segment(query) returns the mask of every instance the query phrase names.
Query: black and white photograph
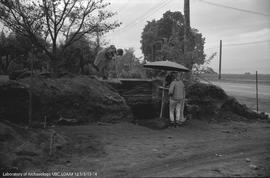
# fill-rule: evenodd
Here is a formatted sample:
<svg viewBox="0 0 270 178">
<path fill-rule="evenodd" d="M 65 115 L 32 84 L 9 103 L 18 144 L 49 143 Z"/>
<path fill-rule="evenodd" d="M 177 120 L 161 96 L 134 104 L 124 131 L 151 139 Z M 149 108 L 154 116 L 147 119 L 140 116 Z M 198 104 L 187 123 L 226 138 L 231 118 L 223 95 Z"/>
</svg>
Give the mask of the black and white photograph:
<svg viewBox="0 0 270 178">
<path fill-rule="evenodd" d="M 0 177 L 49 177 L 77 178 L 162 177 L 270 177 L 270 0 L 0 0 Z"/>
</svg>

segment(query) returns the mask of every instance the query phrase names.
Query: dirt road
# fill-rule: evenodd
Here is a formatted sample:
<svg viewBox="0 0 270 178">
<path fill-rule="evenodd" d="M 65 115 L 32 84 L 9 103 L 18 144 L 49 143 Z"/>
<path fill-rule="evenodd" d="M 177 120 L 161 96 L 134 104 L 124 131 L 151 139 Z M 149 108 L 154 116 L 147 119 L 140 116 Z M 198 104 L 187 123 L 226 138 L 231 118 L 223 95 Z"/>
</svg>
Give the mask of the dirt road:
<svg viewBox="0 0 270 178">
<path fill-rule="evenodd" d="M 140 126 L 129 123 L 107 124 L 99 124 L 82 126 L 62 127 L 56 128 L 57 132 L 70 136 L 72 141 L 68 147 L 62 150 L 63 155 L 56 159 L 51 161 L 39 168 L 39 170 L 46 171 L 69 171 L 80 172 L 95 171 L 99 177 L 138 177 L 149 176 L 153 177 L 166 176 L 270 176 L 270 123 L 255 122 L 251 123 L 233 121 L 220 123 L 193 120 L 188 122 L 185 126 L 178 128 L 170 128 L 163 130 L 153 130 Z"/>
<path fill-rule="evenodd" d="M 235 97 L 240 103 L 245 104 L 250 108 L 254 110 L 256 110 L 256 91 L 255 84 L 245 83 L 226 82 L 218 81 L 213 81 L 212 83 L 224 89 L 228 95 L 231 95 Z M 258 89 L 259 89 L 258 95 L 259 107 L 259 111 L 264 112 L 270 113 L 270 85 L 266 84 L 260 84 Z"/>
</svg>

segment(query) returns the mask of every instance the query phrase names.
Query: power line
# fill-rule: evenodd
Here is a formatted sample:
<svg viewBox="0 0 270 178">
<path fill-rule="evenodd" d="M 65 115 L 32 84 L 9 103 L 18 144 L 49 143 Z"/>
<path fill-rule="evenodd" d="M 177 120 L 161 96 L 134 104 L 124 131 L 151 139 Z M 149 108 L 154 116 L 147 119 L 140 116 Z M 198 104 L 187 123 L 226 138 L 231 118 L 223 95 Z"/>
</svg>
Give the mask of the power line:
<svg viewBox="0 0 270 178">
<path fill-rule="evenodd" d="M 118 14 L 124 10 L 125 10 L 127 6 L 130 2 L 132 0 L 127 0 L 127 2 L 122 5 L 117 11 L 118 11 Z"/>
<path fill-rule="evenodd" d="M 243 43 L 233 43 L 223 44 L 224 48 L 226 45 L 226 47 L 237 46 L 244 46 L 258 44 L 270 42 L 270 40 L 262 40 L 260 41 L 247 42 Z M 213 47 L 207 48 L 204 50 L 212 49 L 216 49 L 219 47 L 217 46 L 218 47 Z"/>
<path fill-rule="evenodd" d="M 146 12 L 140 16 L 133 20 L 121 29 L 122 30 L 127 28 L 134 24 L 135 21 L 136 23 L 136 21 L 144 19 L 146 16 L 154 11 L 158 11 L 159 10 L 165 6 L 172 1 L 170 0 L 164 0 L 163 2 L 155 6 L 154 6 L 151 8 Z"/>
<path fill-rule="evenodd" d="M 270 14 L 267 14 L 260 12 L 253 11 L 245 9 L 238 8 L 234 7 L 221 4 L 211 2 L 203 0 L 201 0 L 201 2 L 215 6 L 225 8 L 234 10 L 248 13 L 258 15 L 265 16 L 269 17 L 270 15 Z"/>
<path fill-rule="evenodd" d="M 124 29 L 128 27 L 134 23 L 135 22 L 142 19 L 146 16 L 153 11 L 154 11 L 161 6 L 170 1 L 171 0 L 165 0 L 161 2 L 161 3 L 154 6 L 140 16 L 136 18 L 129 23 L 124 27 L 121 29 Z"/>
<path fill-rule="evenodd" d="M 159 8 L 155 10 L 151 15 L 150 13 L 150 16 L 154 14 L 167 5 L 171 2 L 173 1 L 169 1 L 167 2 Z"/>
<path fill-rule="evenodd" d="M 238 43 L 224 44 L 224 46 L 241 46 L 250 45 L 263 43 L 270 42 L 270 40 L 263 40 L 261 41 L 248 42 L 242 43 Z"/>
</svg>

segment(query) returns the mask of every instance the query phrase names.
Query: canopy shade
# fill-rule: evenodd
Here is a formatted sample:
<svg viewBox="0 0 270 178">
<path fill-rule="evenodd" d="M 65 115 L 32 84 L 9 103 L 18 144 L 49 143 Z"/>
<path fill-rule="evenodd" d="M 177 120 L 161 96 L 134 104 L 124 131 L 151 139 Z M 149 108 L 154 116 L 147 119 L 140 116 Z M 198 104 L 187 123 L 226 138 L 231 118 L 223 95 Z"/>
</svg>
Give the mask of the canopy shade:
<svg viewBox="0 0 270 178">
<path fill-rule="evenodd" d="M 146 68 L 149 68 L 163 70 L 175 71 L 184 72 L 188 72 L 189 70 L 189 69 L 182 65 L 175 62 L 169 61 L 157 61 L 153 62 L 150 62 L 146 64 L 144 64 L 145 69 Z"/>
</svg>

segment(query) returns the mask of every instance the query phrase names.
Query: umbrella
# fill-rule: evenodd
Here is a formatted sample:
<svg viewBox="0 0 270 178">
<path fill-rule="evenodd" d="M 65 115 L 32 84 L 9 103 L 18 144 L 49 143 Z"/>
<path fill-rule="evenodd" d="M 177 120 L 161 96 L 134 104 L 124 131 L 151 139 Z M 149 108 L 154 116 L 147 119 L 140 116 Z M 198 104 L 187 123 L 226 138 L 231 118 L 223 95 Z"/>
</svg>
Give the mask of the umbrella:
<svg viewBox="0 0 270 178">
<path fill-rule="evenodd" d="M 162 61 L 150 62 L 144 65 L 145 68 L 149 68 L 163 70 L 170 71 L 187 72 L 189 71 L 189 69 L 182 65 L 175 62 L 173 62 L 166 60 L 168 61 Z M 165 83 L 165 79 L 163 83 L 162 98 L 161 109 L 160 114 L 160 118 L 162 118 L 164 103 L 164 95 Z"/>
<path fill-rule="evenodd" d="M 168 61 L 162 61 L 150 62 L 146 64 L 144 64 L 144 67 L 147 68 L 157 69 L 162 70 L 171 71 L 188 72 L 189 70 L 189 69 L 182 65 L 175 62 L 173 62 L 166 60 Z"/>
</svg>

